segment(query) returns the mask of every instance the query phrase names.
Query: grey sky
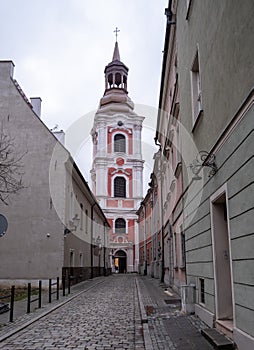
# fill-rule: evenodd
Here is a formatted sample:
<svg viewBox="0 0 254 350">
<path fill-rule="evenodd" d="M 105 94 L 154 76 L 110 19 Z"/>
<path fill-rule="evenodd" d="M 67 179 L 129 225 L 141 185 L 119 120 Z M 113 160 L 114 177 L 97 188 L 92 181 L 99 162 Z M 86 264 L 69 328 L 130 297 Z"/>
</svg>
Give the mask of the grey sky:
<svg viewBox="0 0 254 350">
<path fill-rule="evenodd" d="M 72 124 L 82 116 L 96 109 L 104 91 L 104 66 L 111 61 L 114 47 L 115 37 L 113 31 L 117 25 L 120 30 L 118 38 L 121 59 L 129 68 L 128 88 L 130 96 L 135 104 L 141 104 L 154 107 L 158 107 L 158 99 L 165 25 L 166 21 L 163 8 L 167 7 L 168 0 L 27 0 L 0 0 L 1 4 L 0 21 L 0 59 L 14 60 L 15 68 L 14 74 L 28 98 L 40 96 L 42 100 L 42 119 L 50 129 L 58 124 L 59 128 L 66 131 Z M 84 139 L 88 136 L 90 129 L 90 124 L 84 132 Z M 154 116 L 150 121 L 149 128 L 153 128 L 155 124 Z"/>
</svg>

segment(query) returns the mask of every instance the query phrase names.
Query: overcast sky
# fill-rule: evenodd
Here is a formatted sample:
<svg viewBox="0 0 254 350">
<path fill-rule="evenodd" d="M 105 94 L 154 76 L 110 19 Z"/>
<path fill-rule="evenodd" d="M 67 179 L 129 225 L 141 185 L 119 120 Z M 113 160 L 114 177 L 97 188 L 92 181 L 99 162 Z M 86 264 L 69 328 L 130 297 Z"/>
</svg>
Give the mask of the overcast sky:
<svg viewBox="0 0 254 350">
<path fill-rule="evenodd" d="M 89 122 L 91 122 L 90 112 L 96 110 L 104 91 L 104 68 L 112 59 L 115 37 L 113 32 L 116 26 L 120 29 L 118 38 L 121 60 L 129 67 L 128 88 L 130 97 L 136 105 L 145 105 L 144 111 L 151 107 L 156 108 L 158 104 L 158 99 L 166 20 L 164 10 L 169 0 L 34 0 L 0 0 L 1 5 L 0 20 L 0 59 L 13 61 L 15 65 L 14 78 L 18 80 L 27 97 L 42 97 L 42 119 L 49 128 L 53 128 L 56 124 L 66 132 L 80 117 L 89 114 Z M 152 112 L 145 122 L 144 132 L 148 135 L 154 136 L 154 129 L 156 121 L 156 113 Z M 84 141 L 88 137 L 90 130 L 90 124 L 84 131 Z"/>
</svg>

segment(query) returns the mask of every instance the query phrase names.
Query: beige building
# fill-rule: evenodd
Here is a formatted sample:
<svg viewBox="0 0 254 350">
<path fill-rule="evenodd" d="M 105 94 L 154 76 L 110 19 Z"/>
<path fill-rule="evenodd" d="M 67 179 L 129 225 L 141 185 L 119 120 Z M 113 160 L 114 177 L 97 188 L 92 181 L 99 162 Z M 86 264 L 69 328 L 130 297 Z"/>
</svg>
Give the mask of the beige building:
<svg viewBox="0 0 254 350">
<path fill-rule="evenodd" d="M 109 253 L 107 249 L 108 231 L 108 223 L 96 200 L 69 153 L 40 119 L 40 98 L 28 99 L 13 76 L 14 64 L 10 61 L 0 61 L 0 101 L 1 131 L 13 139 L 15 153 L 21 156 L 24 188 L 14 195 L 10 196 L 9 206 L 0 203 L 1 213 L 8 219 L 8 231 L 1 237 L 0 254 L 1 258 L 0 277 L 0 284 L 20 284 L 30 281 L 36 283 L 40 279 L 46 283 L 47 279 L 59 277 L 61 279 L 63 274 L 72 276 L 75 282 L 107 272 L 109 265 Z"/>
</svg>

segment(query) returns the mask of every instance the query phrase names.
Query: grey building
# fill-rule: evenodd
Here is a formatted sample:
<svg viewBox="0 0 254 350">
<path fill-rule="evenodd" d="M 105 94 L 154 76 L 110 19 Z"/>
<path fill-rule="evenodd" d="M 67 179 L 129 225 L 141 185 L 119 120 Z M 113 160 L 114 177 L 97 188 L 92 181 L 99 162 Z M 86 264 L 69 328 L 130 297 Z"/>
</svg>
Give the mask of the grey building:
<svg viewBox="0 0 254 350">
<path fill-rule="evenodd" d="M 214 326 L 234 339 L 239 349 L 245 350 L 254 348 L 254 330 L 253 326 L 254 314 L 254 284 L 253 267 L 254 255 L 253 212 L 254 208 L 253 183 L 253 175 L 254 165 L 253 161 L 254 145 L 253 131 L 254 123 L 253 96 L 254 68 L 253 62 L 254 48 L 254 2 L 247 0 L 242 1 L 240 7 L 238 1 L 178 1 L 176 17 L 181 122 L 191 136 L 199 152 L 206 151 L 193 156 L 194 163 L 185 164 L 183 179 L 183 191 L 188 190 L 183 197 L 184 205 L 184 223 L 186 247 L 187 282 L 196 284 L 196 298 L 195 313 L 210 326 Z M 189 152 L 183 139 L 183 159 L 191 160 Z M 195 175 L 198 169 L 197 162 L 203 165 L 199 174 Z M 201 188 L 195 184 L 199 181 L 203 183 Z M 186 168 L 191 164 L 195 168 Z"/>
<path fill-rule="evenodd" d="M 80 280 L 106 272 L 108 265 L 108 253 L 107 249 L 108 223 L 96 200 L 69 153 L 40 119 L 40 98 L 28 100 L 18 83 L 13 77 L 14 64 L 10 61 L 0 61 L 0 107 L 1 133 L 9 135 L 12 140 L 14 153 L 21 156 L 24 189 L 11 196 L 7 206 L 0 202 L 0 211 L 8 220 L 8 231 L 1 237 L 0 252 L 1 259 L 0 274 L 0 284 L 22 284 L 28 282 L 37 283 L 39 278 L 46 283 L 47 279 L 59 277 L 68 274 L 74 276 L 76 283 Z"/>
<path fill-rule="evenodd" d="M 254 71 L 253 59 L 254 53 L 254 3 L 250 0 L 244 0 L 240 3 L 235 0 L 196 0 L 180 1 L 169 1 L 169 7 L 166 12 L 168 19 L 164 56 L 164 67 L 161 88 L 161 109 L 166 107 L 167 113 L 159 113 L 158 129 L 156 135 L 161 147 L 161 158 L 166 151 L 172 152 L 168 160 L 171 164 L 175 161 L 174 152 L 175 143 L 172 147 L 168 133 L 176 124 L 176 108 L 179 122 L 179 133 L 182 169 L 182 192 L 177 203 L 182 210 L 183 220 L 181 233 L 184 238 L 186 270 L 186 283 L 195 287 L 195 312 L 209 327 L 215 327 L 232 339 L 240 350 L 250 350 L 254 348 L 254 274 L 254 243 L 253 220 L 254 208 L 253 184 L 254 124 L 253 94 Z M 170 72 L 175 69 L 175 84 Z M 172 229 L 174 216 L 170 222 Z"/>
</svg>

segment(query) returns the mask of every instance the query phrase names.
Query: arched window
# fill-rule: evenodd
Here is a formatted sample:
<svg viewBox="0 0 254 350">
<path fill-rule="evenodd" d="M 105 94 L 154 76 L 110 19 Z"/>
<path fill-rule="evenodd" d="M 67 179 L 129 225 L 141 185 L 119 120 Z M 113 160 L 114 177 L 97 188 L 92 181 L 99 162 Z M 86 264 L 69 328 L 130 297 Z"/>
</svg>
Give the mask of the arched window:
<svg viewBox="0 0 254 350">
<path fill-rule="evenodd" d="M 125 154 L 126 150 L 126 143 L 125 136 L 121 134 L 116 134 L 114 137 L 114 152 L 124 152 Z"/>
<path fill-rule="evenodd" d="M 114 197 L 117 197 L 126 198 L 126 181 L 124 177 L 118 176 L 114 179 Z"/>
<path fill-rule="evenodd" d="M 115 225 L 115 233 L 126 233 L 126 221 L 122 218 L 118 218 L 117 220 L 116 218 Z"/>
</svg>

